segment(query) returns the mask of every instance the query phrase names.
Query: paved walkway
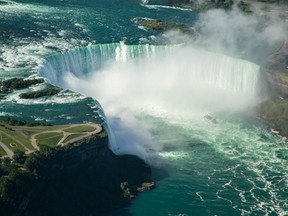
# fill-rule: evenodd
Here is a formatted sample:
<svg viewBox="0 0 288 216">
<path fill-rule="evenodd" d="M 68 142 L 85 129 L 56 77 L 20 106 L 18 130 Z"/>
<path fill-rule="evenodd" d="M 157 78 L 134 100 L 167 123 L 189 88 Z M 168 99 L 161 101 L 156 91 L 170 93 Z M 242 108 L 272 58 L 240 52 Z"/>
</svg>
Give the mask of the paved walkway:
<svg viewBox="0 0 288 216">
<path fill-rule="evenodd" d="M 78 141 L 82 139 L 90 136 L 94 134 L 100 133 L 102 130 L 102 126 L 99 124 L 89 123 L 91 124 L 72 124 L 67 127 L 61 129 L 53 130 L 46 131 L 34 134 L 31 138 L 31 144 L 32 144 L 34 148 L 39 150 L 39 146 L 37 145 L 37 141 L 35 137 L 36 136 L 40 134 L 42 134 L 54 132 L 59 133 L 63 133 L 63 138 L 56 144 L 59 146 L 64 146 L 71 143 Z M 95 128 L 96 129 L 91 132 L 66 132 L 63 130 L 66 130 L 70 128 L 76 127 L 78 126 L 90 126 Z M 83 136 L 80 136 L 70 140 L 69 142 L 64 143 L 68 136 L 72 135 L 75 134 L 83 134 Z"/>
<path fill-rule="evenodd" d="M 4 150 L 6 152 L 8 157 L 12 158 L 14 154 L 12 150 L 8 148 L 5 144 L 0 141 L 0 145 Z"/>
<path fill-rule="evenodd" d="M 89 123 L 87 124 L 71 124 L 64 128 L 53 130 L 48 130 L 33 134 L 30 139 L 31 143 L 34 148 L 34 150 L 39 150 L 39 147 L 37 143 L 36 136 L 42 134 L 54 132 L 63 134 L 63 136 L 59 142 L 56 144 L 59 146 L 64 146 L 71 143 L 76 142 L 82 139 L 101 132 L 103 127 L 99 124 Z M 94 130 L 90 132 L 69 132 L 63 131 L 70 128 L 85 126 L 89 126 L 94 128 Z M 22 146 L 26 150 L 26 154 L 27 153 L 33 152 L 23 145 L 23 143 L 12 136 L 0 130 L 0 134 L 3 133 L 11 139 L 16 143 Z M 12 150 L 0 140 L 0 145 L 6 153 L 8 157 L 12 158 L 14 154 Z M 75 134 L 80 135 L 80 136 L 74 138 L 65 143 L 65 140 L 70 136 Z"/>
</svg>

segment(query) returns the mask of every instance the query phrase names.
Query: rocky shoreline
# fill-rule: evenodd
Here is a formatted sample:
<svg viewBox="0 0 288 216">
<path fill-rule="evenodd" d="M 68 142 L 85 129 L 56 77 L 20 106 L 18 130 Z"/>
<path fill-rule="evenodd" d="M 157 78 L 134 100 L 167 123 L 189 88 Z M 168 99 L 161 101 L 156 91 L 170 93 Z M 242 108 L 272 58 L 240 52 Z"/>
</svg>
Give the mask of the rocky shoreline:
<svg viewBox="0 0 288 216">
<path fill-rule="evenodd" d="M 265 62 L 261 65 L 260 70 L 264 77 L 266 82 L 268 95 L 269 95 L 267 99 L 259 105 L 256 109 L 257 116 L 270 126 L 275 133 L 279 132 L 279 135 L 286 137 L 288 137 L 288 44 L 286 41 L 280 49 L 268 57 Z"/>
</svg>

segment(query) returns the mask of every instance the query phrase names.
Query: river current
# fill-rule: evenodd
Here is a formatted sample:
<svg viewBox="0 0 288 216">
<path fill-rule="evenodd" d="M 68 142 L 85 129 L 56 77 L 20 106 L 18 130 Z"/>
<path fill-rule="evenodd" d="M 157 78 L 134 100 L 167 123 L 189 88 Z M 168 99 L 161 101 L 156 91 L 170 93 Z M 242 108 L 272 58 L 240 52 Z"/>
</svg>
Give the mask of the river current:
<svg viewBox="0 0 288 216">
<path fill-rule="evenodd" d="M 110 148 L 117 154 L 135 154 L 147 161 L 153 168 L 153 177 L 157 184 L 156 189 L 140 194 L 131 205 L 112 214 L 113 216 L 124 215 L 146 216 L 237 215 L 288 215 L 288 147 L 285 139 L 271 132 L 270 128 L 253 117 L 250 112 L 265 96 L 264 88 L 256 59 L 249 61 L 250 49 L 245 60 L 237 57 L 234 48 L 230 53 L 211 50 L 211 42 L 200 41 L 202 45 L 196 44 L 177 32 L 166 32 L 162 34 L 134 24 L 131 19 L 138 17 L 182 23 L 192 28 L 200 27 L 198 20 L 208 21 L 192 10 L 168 6 L 166 1 L 101 0 L 87 1 L 26 1 L 2 1 L 0 5 L 1 29 L 0 78 L 40 76 L 45 78 L 47 83 L 32 88 L 41 89 L 49 83 L 64 88 L 59 95 L 45 99 L 29 100 L 19 99 L 19 93 L 31 90 L 27 89 L 8 94 L 7 99 L 1 101 L 0 115 L 4 118 L 8 116 L 46 121 L 56 124 L 79 122 L 101 122 L 110 132 Z M 263 53 L 267 52 L 266 48 L 273 45 L 268 44 L 263 49 Z"/>
</svg>

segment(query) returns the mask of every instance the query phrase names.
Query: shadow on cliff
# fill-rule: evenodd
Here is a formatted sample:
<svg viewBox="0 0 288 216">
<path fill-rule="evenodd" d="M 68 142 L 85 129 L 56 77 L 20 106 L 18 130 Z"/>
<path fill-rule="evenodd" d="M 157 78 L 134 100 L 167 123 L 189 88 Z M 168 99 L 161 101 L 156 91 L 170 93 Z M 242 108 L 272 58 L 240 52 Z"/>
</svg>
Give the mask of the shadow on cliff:
<svg viewBox="0 0 288 216">
<path fill-rule="evenodd" d="M 108 215 L 113 210 L 118 209 L 131 203 L 131 198 L 124 195 L 120 186 L 123 181 L 128 183 L 132 195 L 142 183 L 151 181 L 151 171 L 150 167 L 146 165 L 144 161 L 134 156 L 127 155 L 123 156 L 117 156 L 110 151 L 106 146 L 95 155 L 89 158 L 79 160 L 78 156 L 66 160 L 60 170 L 49 174 L 51 175 L 35 190 L 30 198 L 30 202 L 25 211 L 20 215 L 43 216 L 48 216 L 52 215 L 57 216 L 77 216 Z M 133 215 L 126 211 L 125 215 Z"/>
</svg>

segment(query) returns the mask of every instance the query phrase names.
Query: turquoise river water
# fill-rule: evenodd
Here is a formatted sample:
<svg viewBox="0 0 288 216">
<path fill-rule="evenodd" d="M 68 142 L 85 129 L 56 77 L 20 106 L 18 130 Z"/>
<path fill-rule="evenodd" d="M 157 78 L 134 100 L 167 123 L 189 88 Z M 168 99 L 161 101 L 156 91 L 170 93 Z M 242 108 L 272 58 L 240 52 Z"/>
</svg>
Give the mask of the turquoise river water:
<svg viewBox="0 0 288 216">
<path fill-rule="evenodd" d="M 238 14 L 240 26 L 236 43 L 226 40 L 230 49 L 220 49 L 221 43 L 212 50 L 212 45 L 221 40 L 221 34 L 211 39 L 216 30 L 210 31 L 209 14 L 199 14 L 192 10 L 168 5 L 170 1 L 102 0 L 64 0 L 49 0 L 44 2 L 36 0 L 0 1 L 0 29 L 1 35 L 0 78 L 41 76 L 45 78 L 46 83 L 9 94 L 5 100 L 1 100 L 0 116 L 4 119 L 8 116 L 45 121 L 57 124 L 80 122 L 100 122 L 109 130 L 110 148 L 117 154 L 135 154 L 142 158 L 153 167 L 153 178 L 157 183 L 157 187 L 138 196 L 131 205 L 112 214 L 114 216 L 134 215 L 139 216 L 250 215 L 288 215 L 288 147 L 286 139 L 271 132 L 269 127 L 259 122 L 250 112 L 265 96 L 265 89 L 259 69 L 259 65 L 263 59 L 278 43 L 258 44 L 256 39 L 248 42 L 255 45 L 253 55 L 247 44 L 249 35 L 241 34 L 241 23 L 246 20 Z M 132 19 L 136 17 L 155 19 L 171 22 L 183 23 L 200 34 L 200 39 L 192 39 L 178 32 L 168 32 L 160 33 L 135 24 Z M 58 95 L 49 98 L 32 100 L 19 99 L 19 93 L 43 88 L 49 83 L 64 88 Z M 260 23 L 250 21 L 249 29 L 257 28 L 256 32 L 262 33 Z M 216 123 L 210 120 L 207 115 L 215 119 Z M 215 12 L 215 16 L 223 13 Z"/>
</svg>

